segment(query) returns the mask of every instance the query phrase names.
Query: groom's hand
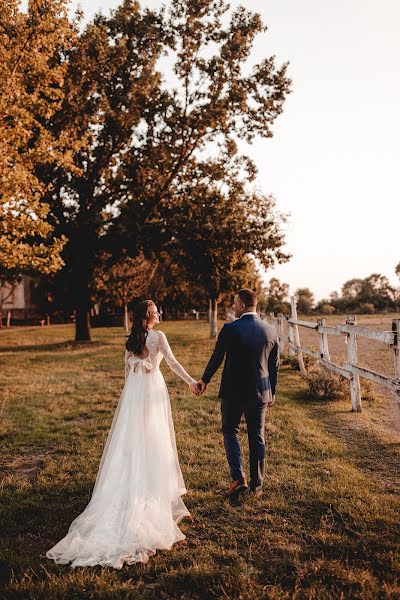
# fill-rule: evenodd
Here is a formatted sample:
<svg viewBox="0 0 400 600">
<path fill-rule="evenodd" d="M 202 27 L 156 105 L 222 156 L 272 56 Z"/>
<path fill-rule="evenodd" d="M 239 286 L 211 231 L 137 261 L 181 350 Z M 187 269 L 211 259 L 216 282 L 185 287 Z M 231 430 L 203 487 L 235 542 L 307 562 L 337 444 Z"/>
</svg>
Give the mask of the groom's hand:
<svg viewBox="0 0 400 600">
<path fill-rule="evenodd" d="M 207 385 L 203 380 L 199 380 L 197 383 L 198 394 L 200 395 L 203 394 L 207 387 Z"/>
</svg>

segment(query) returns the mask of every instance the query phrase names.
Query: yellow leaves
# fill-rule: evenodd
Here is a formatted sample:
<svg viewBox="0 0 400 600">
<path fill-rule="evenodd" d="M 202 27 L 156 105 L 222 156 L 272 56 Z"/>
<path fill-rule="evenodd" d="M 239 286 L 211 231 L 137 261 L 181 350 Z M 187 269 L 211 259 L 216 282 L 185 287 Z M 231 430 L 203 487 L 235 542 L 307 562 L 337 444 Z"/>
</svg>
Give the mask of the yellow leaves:
<svg viewBox="0 0 400 600">
<path fill-rule="evenodd" d="M 95 283 L 96 289 L 102 296 L 119 304 L 123 304 L 146 293 L 149 287 L 158 266 L 158 261 L 146 259 L 142 253 L 135 257 L 121 257 L 117 263 L 111 264 L 112 256 L 108 254 L 103 254 L 103 265 L 97 268 L 95 274 Z"/>
<path fill-rule="evenodd" d="M 45 239 L 52 230 L 52 227 L 42 218 L 37 217 L 33 214 L 27 213 L 17 213 L 10 211 L 0 211 L 0 234 L 16 241 L 17 239 L 21 240 L 29 238 L 29 237 L 38 236 Z"/>
<path fill-rule="evenodd" d="M 75 38 L 76 32 L 68 20 L 67 4 L 65 0 L 36 0 L 29 2 L 27 12 L 22 12 L 16 0 L 0 0 L 0 12 L 2 16 L 0 31 L 0 113 L 1 117 L 0 163 L 0 266 L 9 269 L 31 269 L 46 273 L 53 273 L 64 266 L 60 254 L 66 242 L 66 237 L 50 239 L 53 229 L 48 220 L 49 206 L 41 201 L 47 188 L 36 178 L 35 171 L 39 164 L 54 164 L 72 160 L 72 152 L 63 153 L 69 139 L 55 139 L 48 125 L 56 110 L 60 109 L 64 96 L 63 86 L 67 63 L 59 59 L 59 52 L 64 53 L 70 48 Z M 37 242 L 40 238 L 46 242 Z"/>
<path fill-rule="evenodd" d="M 18 241 L 5 235 L 0 235 L 0 266 L 7 269 L 30 270 L 35 270 L 46 274 L 53 273 L 61 269 L 64 264 L 60 254 L 67 240 L 64 235 L 59 238 L 53 238 L 50 245 L 40 244 L 31 244 L 20 240 Z"/>
</svg>

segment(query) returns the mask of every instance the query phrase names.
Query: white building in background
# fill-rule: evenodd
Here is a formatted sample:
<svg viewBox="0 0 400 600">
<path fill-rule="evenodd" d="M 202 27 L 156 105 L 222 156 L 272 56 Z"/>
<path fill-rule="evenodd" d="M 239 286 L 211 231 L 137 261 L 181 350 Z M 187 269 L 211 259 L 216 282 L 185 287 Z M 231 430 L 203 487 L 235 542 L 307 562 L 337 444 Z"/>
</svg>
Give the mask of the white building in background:
<svg viewBox="0 0 400 600">
<path fill-rule="evenodd" d="M 32 292 L 35 286 L 36 280 L 35 278 L 24 274 L 20 282 L 13 286 L 6 284 L 0 287 L 0 309 L 3 314 L 3 319 L 9 318 L 8 317 L 9 312 L 12 319 L 23 320 L 29 318 L 34 313 L 36 313 L 36 307 L 32 299 Z"/>
</svg>

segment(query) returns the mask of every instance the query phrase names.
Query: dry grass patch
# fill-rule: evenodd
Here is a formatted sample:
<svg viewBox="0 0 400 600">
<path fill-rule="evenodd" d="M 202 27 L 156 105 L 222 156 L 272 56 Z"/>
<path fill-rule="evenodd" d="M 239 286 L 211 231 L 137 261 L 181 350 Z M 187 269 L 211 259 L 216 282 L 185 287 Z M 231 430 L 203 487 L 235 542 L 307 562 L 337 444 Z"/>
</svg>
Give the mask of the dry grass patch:
<svg viewBox="0 0 400 600">
<path fill-rule="evenodd" d="M 72 519 L 83 510 L 89 500 L 102 451 L 123 381 L 123 330 L 117 328 L 94 330 L 95 345 L 71 346 L 72 328 L 62 326 L 43 330 L 32 329 L 0 333 L 0 359 L 7 392 L 1 428 L 1 462 L 16 473 L 7 472 L 1 483 L 0 519 L 2 526 L 0 553 L 1 599 L 129 599 L 216 598 L 273 599 L 399 598 L 398 518 L 399 506 L 398 483 L 391 468 L 398 454 L 399 438 L 380 429 L 378 416 L 385 406 L 380 398 L 367 414 L 351 415 L 347 401 L 305 401 L 306 386 L 298 374 L 285 365 L 281 373 L 276 406 L 268 413 L 266 489 L 263 499 L 246 498 L 237 508 L 228 504 L 220 493 L 229 482 L 220 429 L 220 411 L 217 396 L 218 376 L 201 399 L 190 395 L 185 385 L 163 365 L 170 392 L 180 460 L 188 492 L 185 500 L 194 517 L 194 524 L 181 523 L 188 538 L 168 551 L 159 552 L 147 565 L 125 566 L 120 572 L 99 567 L 73 570 L 68 566 L 57 565 L 45 558 L 45 551 L 64 535 Z M 207 323 L 163 323 L 174 352 L 193 376 L 200 377 L 213 344 L 208 338 Z M 18 466 L 29 465 L 29 457 L 41 457 L 40 470 L 31 478 L 17 477 Z M 243 448 L 246 442 L 244 425 L 242 429 Z"/>
</svg>

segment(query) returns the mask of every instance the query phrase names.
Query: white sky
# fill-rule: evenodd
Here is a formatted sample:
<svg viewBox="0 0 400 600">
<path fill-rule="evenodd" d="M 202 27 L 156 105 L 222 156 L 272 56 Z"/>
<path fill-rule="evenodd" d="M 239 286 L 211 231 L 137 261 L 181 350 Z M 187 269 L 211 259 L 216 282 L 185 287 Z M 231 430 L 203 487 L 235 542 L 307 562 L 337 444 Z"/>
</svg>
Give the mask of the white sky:
<svg viewBox="0 0 400 600">
<path fill-rule="evenodd" d="M 278 64 L 289 60 L 289 75 L 293 81 L 292 92 L 285 104 L 284 112 L 274 124 L 274 138 L 254 143 L 249 153 L 258 165 L 260 188 L 276 197 L 279 209 L 291 215 L 286 231 L 287 251 L 293 254 L 291 261 L 268 272 L 266 279 L 275 276 L 288 283 L 292 293 L 298 287 L 310 287 L 319 299 L 340 288 L 345 281 L 354 277 L 365 277 L 374 272 L 382 273 L 397 287 L 399 283 L 394 273 L 395 266 L 400 260 L 400 151 L 400 37 L 398 30 L 400 19 L 400 0 L 270 0 L 230 0 L 233 8 L 241 4 L 261 14 L 270 31 L 258 38 L 254 53 L 255 61 L 275 53 Z M 106 12 L 120 3 L 116 0 L 81 0 L 79 4 L 89 19 L 98 10 Z M 162 4 L 160 0 L 142 0 L 142 5 L 157 8 Z"/>
</svg>

